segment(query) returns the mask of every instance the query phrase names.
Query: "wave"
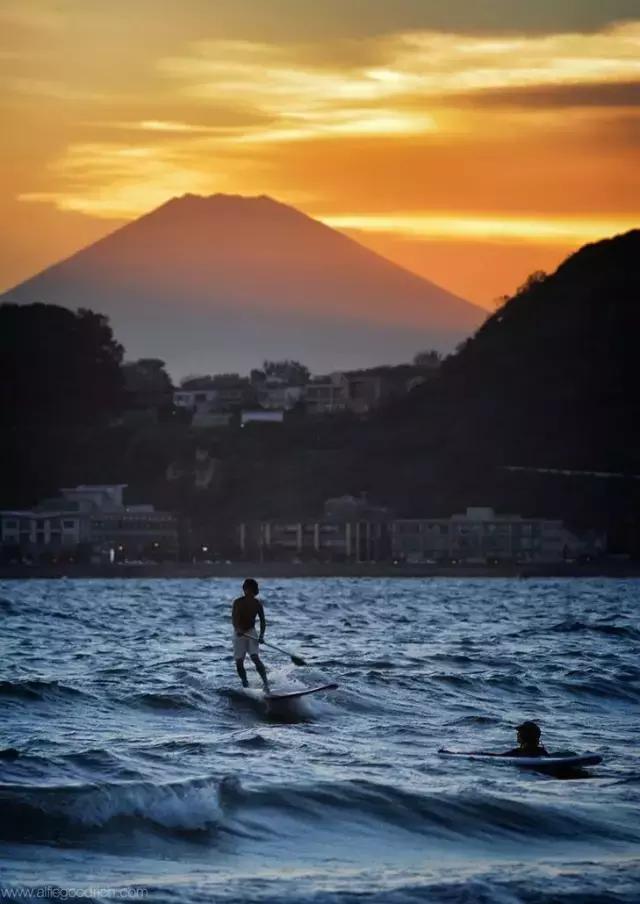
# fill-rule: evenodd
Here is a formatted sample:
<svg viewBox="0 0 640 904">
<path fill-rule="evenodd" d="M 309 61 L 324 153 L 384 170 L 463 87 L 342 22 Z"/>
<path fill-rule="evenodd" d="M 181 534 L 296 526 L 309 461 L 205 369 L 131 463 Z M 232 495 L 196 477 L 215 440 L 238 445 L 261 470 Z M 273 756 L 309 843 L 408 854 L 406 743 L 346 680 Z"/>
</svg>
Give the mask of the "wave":
<svg viewBox="0 0 640 904">
<path fill-rule="evenodd" d="M 62 684 L 55 680 L 45 680 L 34 679 L 30 680 L 6 680 L 0 681 L 0 698 L 14 699 L 28 701 L 39 701 L 56 698 L 78 698 L 85 697 L 91 699 L 91 695 L 72 687 Z"/>
<path fill-rule="evenodd" d="M 196 701 L 192 700 L 188 694 L 177 692 L 142 692 L 128 697 L 123 701 L 130 705 L 162 710 L 199 709 L 199 705 Z"/>
<path fill-rule="evenodd" d="M 9 761 L 13 761 L 19 758 L 20 754 L 19 750 L 12 747 L 0 749 L 0 760 Z"/>
<path fill-rule="evenodd" d="M 634 628 L 629 626 L 605 623 L 586 623 L 569 619 L 552 626 L 549 630 L 558 633 L 591 632 L 607 636 L 618 637 L 622 637 L 636 640 L 640 638 L 640 630 Z"/>
<path fill-rule="evenodd" d="M 99 786 L 85 784 L 41 788 L 0 785 L 0 840 L 12 842 L 45 842 L 59 840 L 78 844 L 93 834 L 108 832 L 128 834 L 135 829 L 190 836 L 208 834 L 221 822 L 215 783 L 205 779 L 169 784 L 155 784 L 151 782 L 116 783 Z"/>
<path fill-rule="evenodd" d="M 403 830 L 425 836 L 454 840 L 474 838 L 485 841 L 495 839 L 632 841 L 640 841 L 640 836 L 622 823 L 618 812 L 609 822 L 595 817 L 588 808 L 533 803 L 480 792 L 446 793 L 411 793 L 396 787 L 359 780 L 298 785 L 273 785 L 257 790 L 245 790 L 234 776 L 219 781 L 207 778 L 164 784 L 147 782 L 113 783 L 97 787 L 88 784 L 53 788 L 28 788 L 8 785 L 0 786 L 0 840 L 15 842 L 44 842 L 56 840 L 77 845 L 97 833 L 130 834 L 134 830 L 180 837 L 199 842 L 215 842 L 217 833 L 252 834 L 259 823 L 262 832 L 278 835 L 278 815 L 284 819 L 283 831 L 291 831 L 291 819 L 342 835 L 360 826 L 365 831 Z"/>
<path fill-rule="evenodd" d="M 247 793 L 238 788 L 238 802 L 253 808 L 270 808 L 326 819 L 336 817 L 340 823 L 351 820 L 369 825 L 375 822 L 427 835 L 437 835 L 451 838 L 524 837 L 532 839 L 583 839 L 634 840 L 640 837 L 616 824 L 602 822 L 587 811 L 580 813 L 576 807 L 566 808 L 546 804 L 539 805 L 480 792 L 465 792 L 457 794 L 411 793 L 392 786 L 356 780 L 340 783 L 328 783 L 302 787 L 280 786 Z"/>
<path fill-rule="evenodd" d="M 640 688 L 628 682 L 624 682 L 599 676 L 593 676 L 585 680 L 558 682 L 558 686 L 574 696 L 589 696 L 601 699 L 638 703 L 640 699 Z"/>
</svg>

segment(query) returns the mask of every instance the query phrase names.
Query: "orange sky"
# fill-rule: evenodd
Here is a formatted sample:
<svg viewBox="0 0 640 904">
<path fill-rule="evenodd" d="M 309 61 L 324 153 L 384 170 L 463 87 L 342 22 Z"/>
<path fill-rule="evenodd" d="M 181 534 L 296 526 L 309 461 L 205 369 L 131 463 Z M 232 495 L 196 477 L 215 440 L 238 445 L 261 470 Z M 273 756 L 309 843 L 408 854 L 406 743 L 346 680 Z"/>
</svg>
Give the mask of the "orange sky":
<svg viewBox="0 0 640 904">
<path fill-rule="evenodd" d="M 3 131 L 0 165 L 0 290 L 178 194 L 195 193 L 269 194 L 350 233 L 364 243 L 467 298 L 490 308 L 496 296 L 511 292 L 532 270 L 553 268 L 573 249 L 587 241 L 640 225 L 640 17 L 636 0 L 494 1 L 491 5 L 453 0 L 364 0 L 311 2 L 307 0 L 110 0 L 0 0 L 0 66 Z"/>
</svg>

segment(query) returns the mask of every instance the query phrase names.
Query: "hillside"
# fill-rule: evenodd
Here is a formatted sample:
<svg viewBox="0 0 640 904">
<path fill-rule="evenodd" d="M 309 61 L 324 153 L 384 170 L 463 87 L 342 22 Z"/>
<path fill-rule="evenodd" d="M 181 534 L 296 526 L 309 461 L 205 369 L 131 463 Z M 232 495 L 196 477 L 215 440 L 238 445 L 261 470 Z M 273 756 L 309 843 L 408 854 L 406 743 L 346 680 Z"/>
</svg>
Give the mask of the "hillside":
<svg viewBox="0 0 640 904">
<path fill-rule="evenodd" d="M 479 325 L 487 313 L 369 250 L 353 240 L 293 208 L 263 196 L 255 198 L 219 195 L 208 197 L 188 195 L 173 200 L 15 287 L 1 299 L 23 303 L 39 301 L 71 307 L 89 307 L 108 316 L 115 332 L 130 357 L 163 357 L 176 379 L 189 372 L 246 371 L 266 358 L 298 357 L 316 372 L 405 361 L 423 346 L 449 350 Z"/>
<path fill-rule="evenodd" d="M 372 499 L 405 516 L 448 515 L 469 505 L 493 505 L 497 510 L 564 518 L 577 526 L 602 526 L 622 549 L 640 544 L 640 481 L 628 475 L 640 475 L 640 447 L 637 424 L 640 401 L 636 346 L 640 325 L 640 230 L 582 248 L 547 278 L 534 277 L 499 309 L 457 353 L 447 358 L 438 376 L 367 423 L 340 423 L 310 431 L 291 429 L 289 436 L 265 437 L 257 450 L 254 435 L 240 436 L 226 465 L 229 480 L 222 500 L 225 520 L 234 522 L 245 517 L 299 517 L 318 513 L 326 496 L 366 491 Z M 623 474 L 619 477 L 546 473 L 546 469 Z"/>
</svg>

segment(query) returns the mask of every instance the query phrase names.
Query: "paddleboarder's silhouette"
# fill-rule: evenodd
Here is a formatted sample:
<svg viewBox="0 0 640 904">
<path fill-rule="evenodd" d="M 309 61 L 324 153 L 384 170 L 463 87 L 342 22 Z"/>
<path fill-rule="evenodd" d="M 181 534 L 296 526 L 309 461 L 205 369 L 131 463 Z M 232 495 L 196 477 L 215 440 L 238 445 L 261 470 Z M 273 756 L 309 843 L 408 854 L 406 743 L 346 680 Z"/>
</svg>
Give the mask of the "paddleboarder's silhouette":
<svg viewBox="0 0 640 904">
<path fill-rule="evenodd" d="M 257 599 L 259 588 L 257 581 L 248 577 L 243 584 L 244 595 L 234 601 L 232 609 L 232 621 L 234 630 L 233 645 L 235 664 L 243 687 L 249 687 L 244 662 L 245 657 L 248 653 L 262 681 L 265 692 L 269 693 L 269 687 L 266 669 L 258 653 L 258 644 L 263 642 L 266 628 L 266 622 L 262 602 Z M 257 616 L 260 622 L 260 634 L 256 635 L 255 622 Z"/>
</svg>

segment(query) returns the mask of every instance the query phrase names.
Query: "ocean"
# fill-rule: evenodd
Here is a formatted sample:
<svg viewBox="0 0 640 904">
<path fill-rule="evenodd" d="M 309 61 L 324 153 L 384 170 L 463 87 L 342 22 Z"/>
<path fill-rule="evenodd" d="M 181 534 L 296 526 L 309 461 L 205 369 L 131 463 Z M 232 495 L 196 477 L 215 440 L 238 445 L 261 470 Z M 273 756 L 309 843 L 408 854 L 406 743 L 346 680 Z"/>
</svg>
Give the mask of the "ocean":
<svg viewBox="0 0 640 904">
<path fill-rule="evenodd" d="M 269 715 L 262 702 L 242 693 L 231 655 L 230 608 L 239 580 L 54 580 L 0 581 L 0 900 L 66 899 L 293 904 L 441 904 L 636 904 L 640 899 L 640 582 L 608 579 L 266 579 L 260 588 L 268 619 L 267 639 L 305 658 L 307 667 L 296 667 L 285 654 L 261 648 L 275 690 L 338 681 L 339 690 L 306 698 L 284 713 Z M 600 752 L 604 762 L 571 779 L 549 776 L 501 763 L 442 757 L 438 750 L 505 750 L 515 745 L 514 726 L 526 718 L 539 721 L 548 751 Z M 260 686 L 249 664 L 250 684 Z"/>
</svg>

